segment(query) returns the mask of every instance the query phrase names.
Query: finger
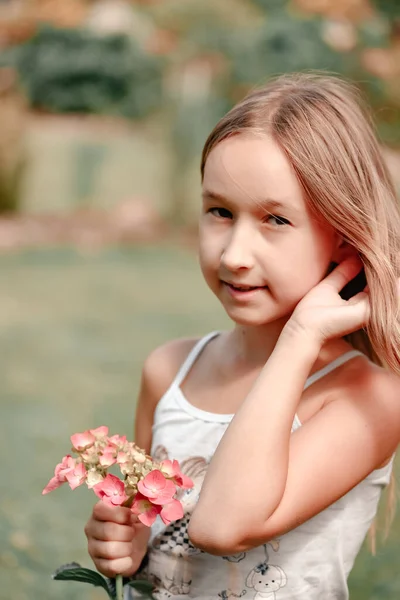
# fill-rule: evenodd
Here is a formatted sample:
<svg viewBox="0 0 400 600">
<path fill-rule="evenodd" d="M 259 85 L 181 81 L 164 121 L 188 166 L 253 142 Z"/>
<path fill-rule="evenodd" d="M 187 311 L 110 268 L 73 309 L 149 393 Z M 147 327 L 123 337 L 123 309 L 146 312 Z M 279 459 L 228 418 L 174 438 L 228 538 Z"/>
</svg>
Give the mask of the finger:
<svg viewBox="0 0 400 600">
<path fill-rule="evenodd" d="M 358 256 L 351 256 L 342 261 L 328 276 L 324 278 L 323 282 L 332 286 L 338 293 L 353 279 L 360 273 L 363 268 L 363 264 L 361 260 Z"/>
<path fill-rule="evenodd" d="M 103 574 L 108 577 L 113 577 L 119 574 L 124 576 L 128 576 L 132 575 L 135 569 L 134 567 L 132 558 L 126 557 L 110 561 L 106 559 L 99 559 L 94 561 L 97 568 Z"/>
<path fill-rule="evenodd" d="M 132 541 L 135 535 L 135 531 L 133 527 L 118 524 L 111 522 L 93 521 L 88 531 L 89 535 L 93 538 L 98 540 L 107 541 L 130 542 Z"/>
<path fill-rule="evenodd" d="M 131 516 L 132 514 L 129 508 L 125 507 L 117 506 L 110 506 L 101 501 L 94 506 L 93 511 L 93 516 L 96 520 L 103 521 L 109 521 L 123 525 L 127 525 L 131 523 Z"/>
<path fill-rule="evenodd" d="M 104 559 L 113 560 L 124 558 L 132 555 L 132 543 L 123 542 L 115 541 L 107 541 L 107 542 L 96 540 L 92 540 L 90 544 L 90 555 L 96 558 Z"/>
<path fill-rule="evenodd" d="M 358 328 L 364 327 L 368 322 L 370 315 L 370 306 L 369 297 L 368 293 L 362 291 L 357 294 L 347 301 L 347 306 L 348 318 L 352 320 L 355 319 L 358 323 Z M 354 309 L 350 313 L 348 310 L 350 306 Z"/>
<path fill-rule="evenodd" d="M 357 304 L 361 306 L 362 304 L 364 308 L 369 307 L 369 293 L 364 290 L 353 296 L 347 301 L 347 305 L 353 305 Z"/>
</svg>

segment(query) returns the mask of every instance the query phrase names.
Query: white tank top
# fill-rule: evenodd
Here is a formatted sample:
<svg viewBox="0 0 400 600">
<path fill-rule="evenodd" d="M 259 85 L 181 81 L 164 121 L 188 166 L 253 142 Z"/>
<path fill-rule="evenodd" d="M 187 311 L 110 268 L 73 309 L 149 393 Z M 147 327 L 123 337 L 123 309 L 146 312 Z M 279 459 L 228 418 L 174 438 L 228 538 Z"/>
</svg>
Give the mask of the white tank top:
<svg viewBox="0 0 400 600">
<path fill-rule="evenodd" d="M 233 415 L 206 412 L 190 404 L 179 387 L 204 347 L 219 332 L 213 332 L 201 339 L 192 349 L 173 382 L 156 407 L 153 428 L 152 455 L 157 459 L 173 458 L 179 460 L 183 472 L 194 480 L 194 488 L 183 493 L 181 499 L 185 511 L 184 518 L 166 527 L 159 518 L 152 528 L 148 556 L 148 564 L 138 577 L 150 580 L 155 586 L 155 596 L 160 599 L 183 600 L 225 600 L 244 597 L 244 600 L 344 600 L 348 598 L 347 577 L 375 515 L 382 488 L 389 483 L 392 466 L 392 461 L 386 466 L 375 471 L 338 501 L 299 527 L 260 547 L 230 557 L 217 557 L 201 551 L 192 546 L 187 535 L 187 527 L 190 516 L 197 501 L 207 467 Z M 361 354 L 355 349 L 341 356 L 307 379 L 306 388 L 352 358 Z M 292 432 L 302 425 L 296 415 L 293 423 Z"/>
</svg>

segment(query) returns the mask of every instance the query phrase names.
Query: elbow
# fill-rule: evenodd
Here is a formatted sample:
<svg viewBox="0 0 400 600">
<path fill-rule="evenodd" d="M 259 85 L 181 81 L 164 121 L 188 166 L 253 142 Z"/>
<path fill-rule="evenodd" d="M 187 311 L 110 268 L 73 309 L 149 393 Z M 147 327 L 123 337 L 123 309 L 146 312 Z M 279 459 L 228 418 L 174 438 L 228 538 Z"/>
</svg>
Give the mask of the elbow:
<svg viewBox="0 0 400 600">
<path fill-rule="evenodd" d="M 191 542 L 195 547 L 209 554 L 217 556 L 228 556 L 242 551 L 240 541 L 222 529 L 218 529 L 207 526 L 197 522 L 193 523 L 191 519 L 188 528 L 188 535 Z"/>
<path fill-rule="evenodd" d="M 259 545 L 258 540 L 254 543 L 253 541 L 254 537 L 259 539 L 259 536 L 252 536 L 249 531 L 245 531 L 236 527 L 232 524 L 226 523 L 217 525 L 209 520 L 199 518 L 197 515 L 193 514 L 188 527 L 188 535 L 191 542 L 195 547 L 207 553 L 217 556 L 228 556 L 237 555 L 247 551 Z"/>
<path fill-rule="evenodd" d="M 266 543 L 270 542 L 274 543 L 278 535 L 282 534 L 282 530 L 278 530 L 273 524 L 268 521 L 263 523 L 245 523 L 243 518 L 234 522 L 222 517 L 217 523 L 209 517 L 203 516 L 195 510 L 190 520 L 188 528 L 188 535 L 191 542 L 195 547 L 207 553 L 217 556 L 227 556 L 238 555 Z"/>
</svg>

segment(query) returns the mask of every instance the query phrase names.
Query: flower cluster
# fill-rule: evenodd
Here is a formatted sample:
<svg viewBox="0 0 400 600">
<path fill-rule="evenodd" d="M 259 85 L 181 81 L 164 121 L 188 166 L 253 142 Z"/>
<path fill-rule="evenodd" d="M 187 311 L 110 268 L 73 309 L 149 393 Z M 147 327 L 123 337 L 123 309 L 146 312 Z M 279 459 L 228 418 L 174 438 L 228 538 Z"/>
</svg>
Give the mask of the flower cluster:
<svg viewBox="0 0 400 600">
<path fill-rule="evenodd" d="M 156 462 L 134 443 L 127 441 L 126 437 L 117 435 L 109 436 L 107 426 L 103 426 L 71 435 L 72 451 L 77 457 L 66 455 L 56 467 L 54 475 L 42 492 L 45 495 L 67 482 L 72 490 L 85 483 L 104 502 L 112 506 L 127 506 L 146 526 L 151 526 L 159 515 L 165 524 L 183 517 L 182 505 L 175 496 L 178 488 L 189 489 L 193 486 L 193 482 L 181 472 L 178 461 L 165 460 L 160 463 Z M 118 465 L 124 480 L 106 471 L 113 465 Z"/>
</svg>

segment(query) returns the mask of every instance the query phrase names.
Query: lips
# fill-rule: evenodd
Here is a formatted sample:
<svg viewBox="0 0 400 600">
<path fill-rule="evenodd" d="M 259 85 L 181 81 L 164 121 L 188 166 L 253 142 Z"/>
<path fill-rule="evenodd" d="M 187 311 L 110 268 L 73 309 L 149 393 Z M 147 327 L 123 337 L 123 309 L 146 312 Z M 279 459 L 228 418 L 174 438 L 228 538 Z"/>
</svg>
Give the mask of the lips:
<svg viewBox="0 0 400 600">
<path fill-rule="evenodd" d="M 235 290 L 239 292 L 247 292 L 260 289 L 264 289 L 267 287 L 265 286 L 256 286 L 241 284 L 224 281 L 222 282 L 234 290 Z"/>
<path fill-rule="evenodd" d="M 266 286 L 252 286 L 239 283 L 232 283 L 223 281 L 222 283 L 224 287 L 230 298 L 237 302 L 244 303 L 253 301 L 260 296 L 259 295 L 264 293 L 269 288 Z"/>
</svg>

